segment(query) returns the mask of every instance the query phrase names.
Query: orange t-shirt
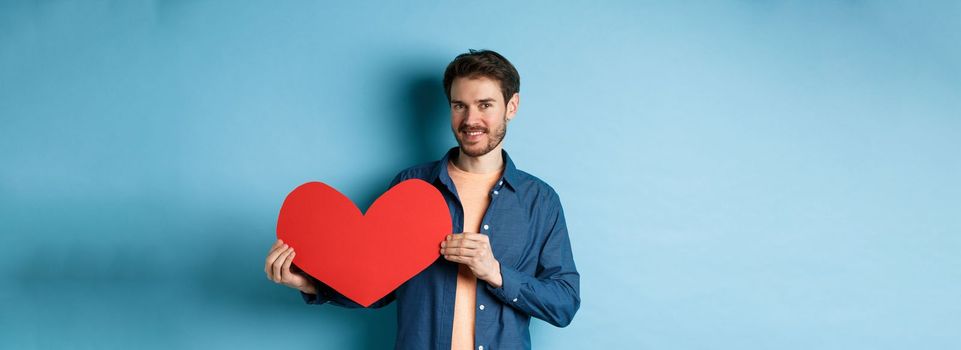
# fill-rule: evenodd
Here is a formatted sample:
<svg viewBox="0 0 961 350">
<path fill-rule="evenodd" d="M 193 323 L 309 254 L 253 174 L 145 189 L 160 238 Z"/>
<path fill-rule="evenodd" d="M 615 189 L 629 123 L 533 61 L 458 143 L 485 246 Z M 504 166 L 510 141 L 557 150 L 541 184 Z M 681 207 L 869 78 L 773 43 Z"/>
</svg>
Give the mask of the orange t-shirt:
<svg viewBox="0 0 961 350">
<path fill-rule="evenodd" d="M 490 192 L 500 177 L 503 170 L 485 174 L 478 174 L 467 172 L 456 167 L 451 161 L 447 165 L 450 176 L 454 183 L 464 211 L 463 232 L 480 232 L 481 222 L 490 202 Z M 476 294 L 477 279 L 466 265 L 460 264 L 458 271 L 454 310 L 452 338 L 452 350 L 463 349 L 467 350 L 474 349 Z"/>
</svg>

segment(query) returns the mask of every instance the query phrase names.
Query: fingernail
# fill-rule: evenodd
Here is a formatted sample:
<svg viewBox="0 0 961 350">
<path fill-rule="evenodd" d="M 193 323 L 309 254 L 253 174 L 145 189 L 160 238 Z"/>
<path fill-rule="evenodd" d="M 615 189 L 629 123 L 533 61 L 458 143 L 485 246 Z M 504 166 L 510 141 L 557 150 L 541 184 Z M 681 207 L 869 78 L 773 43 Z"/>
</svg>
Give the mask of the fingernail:
<svg viewBox="0 0 961 350">
<path fill-rule="evenodd" d="M 285 249 L 289 247 L 287 244 L 284 244 L 283 246 Z"/>
<path fill-rule="evenodd" d="M 441 245 L 441 247 L 446 247 L 446 242 L 442 242 Z"/>
</svg>

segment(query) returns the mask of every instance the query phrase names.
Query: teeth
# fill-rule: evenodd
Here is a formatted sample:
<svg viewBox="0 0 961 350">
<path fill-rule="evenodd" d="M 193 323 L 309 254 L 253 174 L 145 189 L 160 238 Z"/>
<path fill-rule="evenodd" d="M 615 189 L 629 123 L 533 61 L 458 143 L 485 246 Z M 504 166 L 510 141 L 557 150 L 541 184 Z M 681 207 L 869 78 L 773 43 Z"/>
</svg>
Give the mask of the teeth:
<svg viewBox="0 0 961 350">
<path fill-rule="evenodd" d="M 468 135 L 473 136 L 475 136 L 480 134 L 483 132 L 468 132 Z"/>
</svg>

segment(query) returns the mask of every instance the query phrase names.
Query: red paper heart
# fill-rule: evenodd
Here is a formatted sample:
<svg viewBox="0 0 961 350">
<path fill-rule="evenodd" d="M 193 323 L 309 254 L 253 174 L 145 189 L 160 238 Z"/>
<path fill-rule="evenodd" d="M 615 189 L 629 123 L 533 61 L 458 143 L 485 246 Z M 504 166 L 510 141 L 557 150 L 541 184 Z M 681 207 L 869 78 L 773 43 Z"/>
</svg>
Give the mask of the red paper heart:
<svg viewBox="0 0 961 350">
<path fill-rule="evenodd" d="M 452 225 L 448 207 L 440 192 L 425 181 L 414 179 L 401 182 L 379 197 L 364 214 L 343 194 L 322 182 L 308 182 L 298 187 L 287 196 L 281 208 L 277 226 L 277 237 L 292 247 L 298 253 L 292 262 L 307 273 L 354 301 L 366 307 L 378 300 L 424 269 L 439 257 L 440 244 L 451 231 Z"/>
</svg>

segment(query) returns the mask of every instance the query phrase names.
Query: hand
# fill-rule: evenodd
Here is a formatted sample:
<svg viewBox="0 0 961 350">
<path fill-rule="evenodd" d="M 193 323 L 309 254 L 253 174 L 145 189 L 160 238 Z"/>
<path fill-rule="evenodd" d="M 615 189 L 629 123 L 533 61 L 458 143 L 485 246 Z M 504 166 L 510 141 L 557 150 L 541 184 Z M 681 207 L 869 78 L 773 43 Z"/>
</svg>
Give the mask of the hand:
<svg viewBox="0 0 961 350">
<path fill-rule="evenodd" d="M 296 289 L 308 294 L 317 294 L 316 288 L 300 271 L 296 266 L 292 267 L 296 270 L 292 270 L 291 264 L 295 256 L 294 250 L 282 241 L 278 239 L 271 248 L 267 256 L 264 269 L 268 279 L 280 284 Z"/>
<path fill-rule="evenodd" d="M 472 273 L 479 279 L 486 281 L 496 288 L 500 288 L 502 284 L 502 278 L 500 270 L 500 265 L 493 255 L 488 236 L 480 233 L 465 233 L 448 235 L 445 241 L 441 243 L 441 248 L 440 253 L 447 260 L 463 264 L 469 267 Z"/>
</svg>

